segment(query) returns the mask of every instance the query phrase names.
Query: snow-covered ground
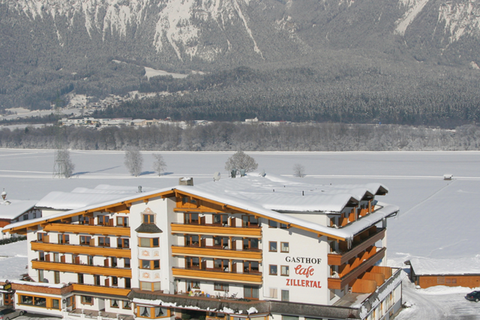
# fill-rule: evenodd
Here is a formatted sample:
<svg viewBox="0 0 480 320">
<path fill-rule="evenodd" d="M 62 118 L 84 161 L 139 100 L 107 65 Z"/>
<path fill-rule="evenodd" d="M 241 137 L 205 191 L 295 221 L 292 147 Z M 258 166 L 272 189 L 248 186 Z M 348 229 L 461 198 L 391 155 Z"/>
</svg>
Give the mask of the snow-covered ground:
<svg viewBox="0 0 480 320">
<path fill-rule="evenodd" d="M 305 166 L 306 177 L 302 181 L 320 184 L 334 184 L 380 182 L 389 188 L 389 194 L 379 200 L 400 206 L 401 210 L 397 217 L 388 219 L 388 244 L 387 261 L 389 265 L 402 267 L 405 260 L 419 258 L 431 263 L 438 263 L 436 259 L 449 259 L 453 269 L 462 261 L 467 261 L 460 267 L 468 269 L 468 261 L 473 261 L 480 252 L 477 242 L 478 219 L 476 215 L 478 199 L 480 195 L 480 152 L 246 152 L 259 163 L 258 170 L 279 175 L 292 176 L 295 163 Z M 119 151 L 70 151 L 75 166 L 74 175 L 69 179 L 54 178 L 54 150 L 30 150 L 0 149 L 0 188 L 5 188 L 10 199 L 39 200 L 51 191 L 70 191 L 77 187 L 93 188 L 101 183 L 122 186 L 142 186 L 146 188 L 162 188 L 176 185 L 181 177 L 193 177 L 195 184 L 212 180 L 215 172 L 220 172 L 222 179 L 228 179 L 228 172 L 224 169 L 225 161 L 234 153 L 228 152 L 161 152 L 167 164 L 166 174 L 159 176 L 152 169 L 153 159 L 152 152 L 143 152 L 144 163 L 142 175 L 136 178 L 129 175 L 124 165 L 124 153 Z M 480 304 L 465 300 L 464 296 L 473 289 L 440 287 L 417 289 L 410 285 L 404 285 L 404 300 L 412 306 L 400 314 L 399 319 L 480 319 Z M 0 278 L 24 273 L 27 258 L 10 256 L 0 261 Z M 24 254 L 15 248 L 11 249 L 7 246 L 0 246 L 0 250 Z M 453 174 L 453 180 L 443 180 L 444 174 Z"/>
</svg>

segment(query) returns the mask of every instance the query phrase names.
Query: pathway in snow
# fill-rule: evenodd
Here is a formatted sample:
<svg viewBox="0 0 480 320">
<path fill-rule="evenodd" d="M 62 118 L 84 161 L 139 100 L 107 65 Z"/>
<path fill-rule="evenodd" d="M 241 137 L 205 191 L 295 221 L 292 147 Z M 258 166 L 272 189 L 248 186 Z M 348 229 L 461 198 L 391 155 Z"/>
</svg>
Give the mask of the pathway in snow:
<svg viewBox="0 0 480 320">
<path fill-rule="evenodd" d="M 480 303 L 468 301 L 464 297 L 467 293 L 472 291 L 472 289 L 460 287 L 450 287 L 438 286 L 425 289 L 416 289 L 414 285 L 407 278 L 403 283 L 403 303 L 411 307 L 403 309 L 395 320 L 421 320 L 430 319 L 441 320 L 445 319 L 454 320 L 471 320 L 480 319 Z"/>
</svg>

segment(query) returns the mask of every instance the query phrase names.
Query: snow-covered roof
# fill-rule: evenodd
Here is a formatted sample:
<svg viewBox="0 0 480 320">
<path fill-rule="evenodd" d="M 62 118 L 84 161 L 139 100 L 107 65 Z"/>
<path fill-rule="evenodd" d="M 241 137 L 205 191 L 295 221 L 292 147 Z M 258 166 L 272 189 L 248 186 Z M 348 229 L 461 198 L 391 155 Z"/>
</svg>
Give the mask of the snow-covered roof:
<svg viewBox="0 0 480 320">
<path fill-rule="evenodd" d="M 164 193 L 170 192 L 175 189 L 183 193 L 217 202 L 274 220 L 281 221 L 294 227 L 304 228 L 322 234 L 343 239 L 352 239 L 354 235 L 392 214 L 396 213 L 400 209 L 396 206 L 379 203 L 378 210 L 343 228 L 338 229 L 321 225 L 307 220 L 301 219 L 301 215 L 294 217 L 272 210 L 270 206 L 275 205 L 274 201 L 278 202 L 275 210 L 284 211 L 294 210 L 296 212 L 325 212 L 336 211 L 346 204 L 346 200 L 354 197 L 353 195 L 344 193 L 347 189 L 344 184 L 341 189 L 343 193 L 335 194 L 339 191 L 332 185 L 318 186 L 303 183 L 272 175 L 263 176 L 254 173 L 240 178 L 228 179 L 191 186 L 181 185 L 174 188 L 168 188 L 126 196 L 120 199 L 118 193 L 115 198 L 102 203 L 93 203 L 64 212 L 26 222 L 20 222 L 10 226 L 15 228 L 39 221 L 52 221 L 61 217 L 118 203 L 135 201 L 139 198 L 154 197 Z M 305 190 L 310 190 L 307 196 L 301 193 Z M 354 186 L 354 189 L 358 191 L 358 186 Z M 364 188 L 366 193 L 369 188 Z"/>
<path fill-rule="evenodd" d="M 230 196 L 250 202 L 252 201 L 266 209 L 278 211 L 313 212 L 339 212 L 352 200 L 358 202 L 367 194 L 376 195 L 380 189 L 385 190 L 389 189 L 377 183 L 372 183 L 365 185 L 334 185 L 330 184 L 322 185 L 316 185 L 289 179 L 271 174 L 263 176 L 256 173 L 252 173 L 240 178 L 230 179 L 223 179 L 215 182 L 203 183 L 193 188 L 217 195 Z"/>
<path fill-rule="evenodd" d="M 130 187 L 106 185 L 99 185 L 93 189 L 79 187 L 70 192 L 63 192 L 55 191 L 51 192 L 39 201 L 37 202 L 36 206 L 40 208 L 49 208 L 59 210 L 68 210 L 81 208 L 91 204 L 107 202 L 108 201 L 117 199 L 122 196 L 127 195 L 134 195 L 138 193 L 139 187 Z M 144 192 L 146 190 L 142 188 Z"/>
<path fill-rule="evenodd" d="M 36 201 L 30 200 L 11 200 L 5 201 L 0 200 L 0 219 L 13 219 L 21 215 L 35 206 Z"/>
<path fill-rule="evenodd" d="M 462 257 L 454 259 L 439 259 L 420 257 L 415 257 L 410 259 L 410 263 L 416 275 L 455 275 L 480 274 L 480 254 L 472 257 Z"/>
</svg>

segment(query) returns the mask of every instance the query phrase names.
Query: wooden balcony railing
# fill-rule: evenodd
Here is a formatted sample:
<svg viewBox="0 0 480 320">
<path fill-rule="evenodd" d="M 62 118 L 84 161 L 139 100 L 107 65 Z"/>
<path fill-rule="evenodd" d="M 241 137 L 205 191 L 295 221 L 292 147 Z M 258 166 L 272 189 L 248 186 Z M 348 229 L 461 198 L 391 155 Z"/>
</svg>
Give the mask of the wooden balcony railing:
<svg viewBox="0 0 480 320">
<path fill-rule="evenodd" d="M 193 279 L 198 279 L 215 281 L 232 282 L 238 283 L 257 284 L 257 285 L 262 283 L 262 273 L 238 273 L 221 271 L 217 271 L 197 269 L 172 268 L 172 272 L 174 277 Z"/>
<path fill-rule="evenodd" d="M 57 244 L 57 243 L 31 242 L 31 249 L 36 251 L 55 252 L 62 253 L 81 254 L 110 257 L 125 258 L 130 258 L 131 254 L 130 249 L 119 248 L 103 247 L 99 247 L 84 245 Z"/>
<path fill-rule="evenodd" d="M 72 284 L 73 290 L 73 291 L 84 292 L 100 294 L 107 294 L 119 296 L 127 296 L 131 290 L 131 289 L 120 288 L 114 287 L 98 286 L 94 285 L 78 284 L 74 283 L 76 284 Z"/>
<path fill-rule="evenodd" d="M 333 254 L 328 254 L 328 265 L 335 265 L 339 266 L 347 262 L 354 257 L 366 250 L 377 242 L 385 237 L 385 229 L 382 229 L 381 231 L 373 235 L 355 246 L 350 250 L 346 252 L 339 254 L 331 253 Z"/>
<path fill-rule="evenodd" d="M 130 228 L 126 227 L 116 227 L 112 226 L 92 225 L 70 224 L 52 223 L 45 225 L 44 230 L 48 232 L 52 231 L 64 233 L 87 234 L 94 234 L 116 236 L 130 236 Z"/>
<path fill-rule="evenodd" d="M 212 225 L 206 225 L 184 224 L 171 224 L 171 233 L 191 234 L 202 235 L 225 236 L 248 237 L 260 238 L 262 233 L 261 228 L 259 227 L 252 228 L 236 227 L 227 227 Z"/>
<path fill-rule="evenodd" d="M 262 251 L 233 250 L 216 248 L 200 247 L 192 247 L 172 246 L 172 255 L 186 256 L 205 257 L 224 259 L 250 260 L 258 261 L 262 260 Z"/>
<path fill-rule="evenodd" d="M 358 258 L 359 260 L 359 264 L 355 266 L 355 261 L 353 264 L 354 266 L 348 269 L 344 269 L 340 274 L 340 278 L 328 278 L 328 289 L 340 289 L 344 288 L 347 284 L 351 284 L 363 273 L 368 269 L 373 266 L 381 259 L 385 256 L 386 248 L 382 248 L 364 261 L 362 258 Z"/>
<path fill-rule="evenodd" d="M 97 266 L 81 264 L 75 264 L 56 262 L 48 262 L 42 261 L 32 260 L 32 268 L 35 269 L 47 270 L 65 272 L 79 273 L 96 275 L 113 276 L 131 278 L 131 269 L 125 268 L 114 268 Z"/>
</svg>

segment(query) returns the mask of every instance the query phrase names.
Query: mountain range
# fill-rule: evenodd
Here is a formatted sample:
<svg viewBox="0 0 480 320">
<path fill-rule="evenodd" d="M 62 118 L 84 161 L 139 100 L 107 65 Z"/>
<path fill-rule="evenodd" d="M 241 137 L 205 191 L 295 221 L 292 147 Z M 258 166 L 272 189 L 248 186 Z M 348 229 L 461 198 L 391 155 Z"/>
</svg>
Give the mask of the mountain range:
<svg viewBox="0 0 480 320">
<path fill-rule="evenodd" d="M 0 0 L 0 111 L 11 107 L 26 107 L 32 109 L 48 109 L 53 104 L 67 104 L 69 94 L 84 94 L 98 98 L 111 94 L 122 94 L 137 90 L 151 80 L 145 77 L 145 67 L 189 74 L 214 74 L 245 66 L 260 72 L 306 68 L 319 73 L 323 83 L 354 76 L 354 80 L 371 84 L 372 75 L 393 77 L 422 86 L 454 78 L 457 87 L 477 89 L 480 60 L 480 3 L 473 0 L 218 0 Z M 338 90 L 348 91 L 349 83 L 342 83 Z M 393 89 L 398 84 L 393 80 Z"/>
</svg>

